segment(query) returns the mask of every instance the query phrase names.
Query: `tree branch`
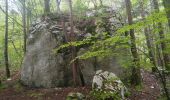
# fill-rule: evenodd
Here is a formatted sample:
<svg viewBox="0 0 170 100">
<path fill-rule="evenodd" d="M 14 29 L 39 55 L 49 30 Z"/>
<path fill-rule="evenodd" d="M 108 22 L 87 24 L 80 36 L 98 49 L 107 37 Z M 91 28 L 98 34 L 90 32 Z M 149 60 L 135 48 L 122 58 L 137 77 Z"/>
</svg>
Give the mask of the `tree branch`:
<svg viewBox="0 0 170 100">
<path fill-rule="evenodd" d="M 15 22 L 20 26 L 23 27 L 23 25 L 18 22 L 18 21 L 14 19 Z M 6 15 L 6 14 L 3 8 L 0 6 L 0 10 Z M 9 17 L 11 19 L 13 19 L 10 15 Z"/>
</svg>

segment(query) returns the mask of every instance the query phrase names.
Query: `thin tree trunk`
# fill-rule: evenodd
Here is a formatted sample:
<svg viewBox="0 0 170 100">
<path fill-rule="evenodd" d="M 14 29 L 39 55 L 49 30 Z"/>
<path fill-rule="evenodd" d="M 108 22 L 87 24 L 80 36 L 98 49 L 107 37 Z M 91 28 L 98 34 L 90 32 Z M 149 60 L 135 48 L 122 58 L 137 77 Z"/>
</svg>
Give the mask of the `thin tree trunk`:
<svg viewBox="0 0 170 100">
<path fill-rule="evenodd" d="M 152 66 L 152 71 L 155 72 L 156 71 L 155 67 L 157 67 L 157 61 L 155 56 L 154 55 L 154 54 L 152 47 L 153 42 L 152 44 L 151 42 L 151 36 L 150 36 L 148 28 L 145 27 L 144 29 L 145 39 L 146 37 L 146 42 L 148 49 L 149 58 L 151 62 L 154 66 L 153 68 Z M 145 19 L 145 15 L 144 4 L 144 0 L 143 0 L 140 2 L 141 6 L 141 16 L 144 21 Z"/>
<path fill-rule="evenodd" d="M 102 0 L 99 0 L 100 4 L 100 6 L 103 6 L 103 4 Z"/>
<path fill-rule="evenodd" d="M 157 61 L 158 66 L 160 67 L 161 65 L 162 69 L 163 69 L 165 65 L 164 64 L 162 53 L 162 50 L 159 44 L 155 44 L 156 48 L 155 49 L 155 54 Z M 156 43 L 158 38 L 159 38 L 159 34 L 157 35 L 158 34 L 154 35 L 154 39 L 155 37 L 154 42 L 155 43 Z M 153 29 L 157 28 L 156 27 L 156 24 L 153 24 Z"/>
<path fill-rule="evenodd" d="M 156 48 L 157 58 L 158 60 L 159 58 L 158 65 L 162 67 L 162 69 L 164 69 L 164 65 L 165 67 L 164 62 L 161 51 L 162 51 L 159 44 L 156 44 Z M 156 42 L 156 41 L 155 40 L 155 42 Z"/>
<path fill-rule="evenodd" d="M 61 0 L 56 0 L 57 8 L 57 13 L 61 14 L 60 13 L 60 4 Z"/>
<path fill-rule="evenodd" d="M 28 7 L 27 7 L 28 9 L 27 9 L 27 15 L 28 17 L 27 17 L 27 22 L 29 22 L 29 24 L 27 23 L 27 25 L 30 25 L 32 21 L 32 17 L 34 16 L 34 14 L 32 14 L 32 7 L 29 7 L 29 6 L 31 6 L 31 3 L 29 2 L 27 3 Z M 28 30 L 27 31 L 28 32 Z M 28 27 L 28 26 L 27 27 Z"/>
<path fill-rule="evenodd" d="M 27 13 L 27 23 L 26 21 L 27 25 L 27 31 L 26 29 L 27 33 L 29 33 L 30 23 L 30 10 L 28 8 Z"/>
<path fill-rule="evenodd" d="M 6 11 L 2 9 L 1 5 L 0 7 L 0 9 L 6 16 Z M 17 20 L 13 20 L 20 26 L 23 27 Z M 13 19 L 11 16 L 8 16 L 8 18 Z"/>
<path fill-rule="evenodd" d="M 134 29 L 131 29 L 130 32 L 131 46 L 131 51 L 133 59 L 132 73 L 131 80 L 131 84 L 134 85 L 140 85 L 141 83 L 141 79 L 140 68 L 139 57 L 136 46 L 136 41 L 134 31 Z M 132 12 L 131 5 L 131 1 L 129 0 L 125 0 L 126 5 L 126 9 L 128 18 L 128 22 L 130 26 L 131 25 L 133 24 L 133 20 L 131 10 Z"/>
<path fill-rule="evenodd" d="M 48 15 L 50 12 L 50 0 L 44 0 L 44 13 Z"/>
<path fill-rule="evenodd" d="M 9 68 L 8 55 L 8 0 L 6 0 L 6 7 L 5 14 L 6 12 L 5 23 L 5 42 L 4 40 L 5 44 L 4 56 L 5 60 L 6 72 L 7 79 L 8 78 L 10 78 L 10 72 Z"/>
<path fill-rule="evenodd" d="M 168 55 L 168 54 L 165 53 L 166 45 L 164 41 L 161 41 L 161 45 L 160 43 L 163 58 L 162 61 L 163 59 L 162 63 L 163 61 L 163 66 L 162 67 L 166 68 L 169 72 L 170 68 L 169 64 L 170 62 Z M 166 96 L 168 100 L 170 100 L 169 92 L 167 88 L 166 79 L 165 73 L 163 69 L 162 74 L 162 80 L 163 86 L 165 93 Z M 162 23 L 158 23 L 158 29 L 160 30 L 159 33 L 160 40 L 161 40 L 165 39 L 165 35 L 163 30 Z M 158 1 L 157 0 L 153 0 L 154 8 L 156 12 L 159 12 L 159 8 Z"/>
<path fill-rule="evenodd" d="M 169 67 L 170 61 L 170 60 L 167 53 L 165 53 L 166 47 L 166 43 L 162 41 L 160 45 L 161 45 L 162 52 L 163 56 L 163 59 L 165 64 L 165 68 L 169 71 L 170 71 L 170 65 Z M 160 40 L 161 40 L 165 39 L 165 35 L 163 30 L 162 23 L 158 23 L 158 29 L 160 30 L 159 33 Z M 157 0 L 153 0 L 154 6 L 154 10 L 155 8 L 156 12 L 159 12 L 159 8 L 158 1 Z"/>
<path fill-rule="evenodd" d="M 25 35 L 27 35 L 26 28 L 26 7 L 25 0 L 22 1 L 23 5 L 23 13 L 22 17 L 23 21 L 23 26 L 24 40 L 24 55 L 26 52 L 26 40 L 27 36 Z"/>
<path fill-rule="evenodd" d="M 16 53 L 20 56 L 19 52 L 18 51 L 12 38 L 11 37 L 11 42 L 14 48 Z M 15 16 L 14 18 L 15 14 L 13 14 L 13 18 L 12 27 L 12 34 L 14 34 L 15 24 L 14 25 L 14 20 Z"/>
<path fill-rule="evenodd" d="M 70 15 L 70 28 L 71 26 L 70 34 L 69 34 L 72 42 L 73 41 L 75 40 L 74 36 L 75 37 L 74 29 L 72 28 L 74 28 L 73 23 L 73 18 L 72 5 L 72 1 L 71 0 L 67 0 L 69 1 Z M 74 86 L 76 86 L 78 81 L 77 78 L 77 66 L 75 60 L 72 64 L 72 69 L 73 73 L 72 71 L 73 75 L 73 78 Z M 76 55 L 76 48 L 74 47 L 70 48 L 73 50 L 71 50 L 72 52 L 72 59 L 75 59 Z"/>
<path fill-rule="evenodd" d="M 169 28 L 170 26 L 170 0 L 163 0 L 163 4 L 165 8 L 168 20 Z"/>
<path fill-rule="evenodd" d="M 80 67 L 78 65 L 78 60 L 75 60 L 72 64 L 73 78 L 74 85 L 75 87 L 78 83 L 79 85 L 78 75 L 79 75 L 81 82 L 82 86 L 86 85 L 85 84 L 85 83 L 84 79 L 83 74 Z M 75 35 L 74 31 L 73 18 L 72 3 L 72 1 L 71 0 L 67 0 L 69 1 L 70 15 L 70 28 L 71 26 L 70 35 L 69 33 L 71 40 L 69 41 L 75 41 Z M 73 46 L 71 47 L 72 51 L 71 49 L 72 53 L 72 59 L 75 59 L 77 55 L 77 54 L 76 50 L 77 52 L 76 47 Z"/>
<path fill-rule="evenodd" d="M 84 86 L 86 85 L 84 78 L 84 76 L 82 70 L 80 66 L 78 66 L 78 71 L 81 82 L 81 85 Z M 77 62 L 78 64 L 78 61 Z"/>
</svg>

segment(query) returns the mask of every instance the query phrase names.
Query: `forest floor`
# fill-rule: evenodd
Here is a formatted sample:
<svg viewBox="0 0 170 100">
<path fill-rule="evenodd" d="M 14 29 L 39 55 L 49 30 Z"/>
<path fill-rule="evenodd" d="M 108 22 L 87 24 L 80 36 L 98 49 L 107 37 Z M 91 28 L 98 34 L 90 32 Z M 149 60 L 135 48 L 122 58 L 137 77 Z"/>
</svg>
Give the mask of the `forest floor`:
<svg viewBox="0 0 170 100">
<path fill-rule="evenodd" d="M 18 82 L 19 78 L 19 72 L 14 72 L 12 75 L 12 80 L 8 81 L 4 81 L 1 83 L 3 83 L 0 87 L 0 100 L 65 100 L 65 97 L 71 92 L 79 92 L 85 95 L 89 94 L 91 90 L 91 88 L 89 87 L 84 87 L 72 88 L 70 87 L 66 88 L 62 88 L 44 89 L 38 89 L 25 87 L 23 86 Z M 143 83 L 143 85 L 141 89 L 137 89 L 131 88 L 131 95 L 129 98 L 129 100 L 158 100 L 158 97 L 159 99 L 161 94 L 159 82 L 155 76 L 151 73 L 147 71 L 142 71 Z M 0 78 L 2 75 L 2 71 L 0 71 Z M 163 100 L 162 98 L 161 100 Z"/>
<path fill-rule="evenodd" d="M 141 89 L 137 89 L 137 90 L 133 88 L 131 90 L 132 95 L 131 95 L 130 99 L 133 100 L 156 100 L 160 99 L 161 100 L 165 100 L 167 99 L 160 98 L 161 94 L 161 89 L 160 82 L 159 82 L 157 77 L 153 74 L 150 72 L 142 70 L 141 72 L 143 81 L 143 85 Z"/>
</svg>

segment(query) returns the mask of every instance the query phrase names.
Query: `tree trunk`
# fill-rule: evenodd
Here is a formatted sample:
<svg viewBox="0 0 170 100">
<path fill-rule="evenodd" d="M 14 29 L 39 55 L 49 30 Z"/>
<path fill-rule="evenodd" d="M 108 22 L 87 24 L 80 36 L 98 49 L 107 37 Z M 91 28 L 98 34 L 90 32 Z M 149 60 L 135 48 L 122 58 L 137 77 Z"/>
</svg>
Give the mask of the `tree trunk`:
<svg viewBox="0 0 170 100">
<path fill-rule="evenodd" d="M 25 35 L 27 35 L 26 28 L 26 7 L 25 0 L 22 1 L 23 5 L 23 13 L 22 17 L 23 21 L 23 26 L 24 40 L 24 55 L 26 52 L 26 40 L 27 36 Z"/>
<path fill-rule="evenodd" d="M 50 0 L 44 0 L 44 13 L 48 15 L 50 12 Z"/>
<path fill-rule="evenodd" d="M 168 20 L 169 28 L 170 26 L 170 0 L 163 0 L 163 4 L 165 8 Z"/>
<path fill-rule="evenodd" d="M 70 28 L 71 26 L 70 35 L 69 33 L 71 40 L 71 41 L 75 41 L 75 37 L 74 39 L 75 35 L 74 31 L 73 27 L 74 29 L 73 22 L 73 18 L 72 5 L 72 1 L 71 0 L 67 0 L 69 1 L 70 15 Z M 72 68 L 73 78 L 74 86 L 76 86 L 78 82 L 77 77 L 77 66 L 75 60 L 72 64 Z M 72 59 L 75 59 L 76 55 L 76 48 L 72 46 L 71 50 L 72 48 L 71 52 L 72 50 Z"/>
<path fill-rule="evenodd" d="M 15 14 L 12 14 L 13 18 L 12 19 L 12 35 L 14 35 L 15 23 L 14 18 L 15 20 Z M 14 48 L 16 53 L 20 56 L 20 55 L 16 47 L 13 39 L 11 37 L 11 42 L 13 46 L 13 48 Z"/>
<path fill-rule="evenodd" d="M 150 61 L 154 66 L 153 68 L 152 66 L 152 71 L 155 72 L 156 71 L 155 67 L 157 67 L 157 61 L 155 56 L 154 55 L 153 49 L 151 48 L 153 48 L 152 45 L 153 43 L 151 41 L 151 36 L 150 36 L 148 28 L 145 27 L 144 30 L 145 37 L 146 39 L 146 43 L 148 48 L 148 52 Z M 143 0 L 140 2 L 141 6 L 140 9 L 141 7 L 141 16 L 144 21 L 145 19 L 145 15 L 144 4 L 144 0 Z"/>
<path fill-rule="evenodd" d="M 131 51 L 133 59 L 132 73 L 131 80 L 131 84 L 134 85 L 140 85 L 141 83 L 141 78 L 140 69 L 139 56 L 137 52 L 136 43 L 136 37 L 135 39 L 134 29 L 131 29 L 130 32 L 131 46 Z M 131 25 L 133 24 L 133 20 L 131 10 L 132 12 L 131 5 L 131 1 L 129 0 L 125 0 L 126 5 L 126 9 L 128 18 L 128 22 L 130 26 Z"/>
<path fill-rule="evenodd" d="M 30 16 L 30 11 L 31 10 L 27 9 L 27 19 L 26 17 L 27 20 L 26 22 L 27 24 L 26 30 L 28 34 L 29 32 L 30 24 L 30 20 L 31 14 Z"/>
<path fill-rule="evenodd" d="M 170 61 L 168 56 L 169 55 L 164 52 L 166 48 L 166 45 L 164 41 L 163 42 L 162 40 L 160 45 L 162 53 L 163 59 L 162 58 L 163 66 L 162 67 L 166 68 L 169 72 L 170 70 L 170 65 L 169 67 Z M 166 79 L 165 73 L 163 69 L 162 74 L 162 79 L 163 87 L 165 91 L 165 94 L 167 98 L 167 100 L 170 100 L 169 92 L 167 88 Z M 162 23 L 158 23 L 158 29 L 160 30 L 159 33 L 160 40 L 166 39 L 165 38 L 164 31 L 163 30 Z M 158 1 L 157 0 L 153 0 L 154 8 L 156 12 L 159 12 L 159 8 Z"/>
<path fill-rule="evenodd" d="M 57 8 L 57 13 L 61 14 L 60 13 L 60 4 L 61 0 L 56 0 Z"/>
<path fill-rule="evenodd" d="M 6 72 L 7 79 L 8 78 L 10 78 L 10 72 L 9 68 L 8 55 L 8 0 L 6 0 L 6 9 L 5 14 L 6 12 L 5 23 L 5 42 L 4 40 L 5 44 L 4 56 L 5 60 Z"/>
<path fill-rule="evenodd" d="M 82 86 L 83 85 L 84 87 L 85 83 L 84 79 L 83 74 L 80 67 L 78 65 L 78 60 L 75 60 L 72 64 L 73 78 L 74 86 L 77 86 L 79 84 L 78 75 L 79 75 L 81 82 Z M 73 20 L 73 16 L 72 5 L 72 1 L 71 0 L 67 0 L 69 1 L 70 15 L 70 28 L 71 26 L 70 35 L 69 33 L 71 40 L 69 41 L 75 41 L 76 40 L 75 37 L 74 29 Z M 72 59 L 75 59 L 77 55 L 77 52 L 76 47 L 72 46 L 71 48 L 72 54 Z"/>
<path fill-rule="evenodd" d="M 103 4 L 102 0 L 99 0 L 100 4 L 100 6 L 103 6 Z"/>
<path fill-rule="evenodd" d="M 162 41 L 160 45 L 161 45 L 162 52 L 163 56 L 164 64 L 165 64 L 165 68 L 169 71 L 170 71 L 170 65 L 169 67 L 170 61 L 170 60 L 167 53 L 165 53 L 166 47 L 166 43 L 163 41 Z M 160 40 L 163 40 L 165 39 L 165 35 L 163 30 L 162 23 L 158 23 L 158 29 L 160 30 L 159 33 Z M 155 8 L 156 12 L 159 12 L 159 8 L 158 1 L 157 0 L 153 0 L 154 6 L 154 10 Z"/>
</svg>

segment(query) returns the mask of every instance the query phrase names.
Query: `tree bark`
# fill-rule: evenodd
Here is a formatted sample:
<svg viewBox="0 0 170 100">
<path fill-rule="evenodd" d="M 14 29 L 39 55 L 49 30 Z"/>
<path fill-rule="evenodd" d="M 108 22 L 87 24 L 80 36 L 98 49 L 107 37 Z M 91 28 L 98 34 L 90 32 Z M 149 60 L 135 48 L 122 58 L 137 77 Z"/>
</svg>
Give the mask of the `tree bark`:
<svg viewBox="0 0 170 100">
<path fill-rule="evenodd" d="M 73 22 L 73 18 L 72 5 L 72 1 L 71 0 L 67 0 L 69 1 L 70 15 L 70 28 L 71 26 L 70 35 L 69 33 L 71 40 L 69 41 L 75 41 L 75 37 L 74 39 L 75 35 L 74 31 L 73 27 L 74 29 Z M 77 66 L 75 60 L 72 64 L 72 68 L 73 78 L 74 85 L 75 87 L 78 83 L 77 76 Z M 76 55 L 76 48 L 72 46 L 71 48 L 72 54 L 72 59 L 75 59 Z"/>
<path fill-rule="evenodd" d="M 131 29 L 130 32 L 131 48 L 131 51 L 133 59 L 132 71 L 131 82 L 132 85 L 140 85 L 141 83 L 141 79 L 140 68 L 139 57 L 136 46 L 136 40 L 134 32 L 134 29 Z M 129 0 L 125 0 L 126 6 L 126 10 L 128 18 L 128 22 L 130 26 L 131 25 L 133 24 L 133 19 L 131 11 L 132 11 L 131 5 L 131 1 Z"/>
<path fill-rule="evenodd" d="M 11 14 L 13 15 L 12 28 L 12 35 L 14 34 L 15 24 L 15 20 L 14 22 L 15 16 L 14 18 L 15 14 Z M 11 42 L 14 48 L 16 53 L 20 56 L 20 55 L 16 47 L 13 39 L 11 37 Z"/>
<path fill-rule="evenodd" d="M 73 78 L 74 86 L 77 86 L 79 84 L 78 75 L 79 75 L 81 82 L 82 86 L 86 85 L 85 84 L 85 83 L 84 79 L 83 74 L 80 67 L 78 65 L 78 60 L 76 59 L 72 64 Z M 69 40 L 71 41 L 75 41 L 76 40 L 75 37 L 76 36 L 74 32 L 73 17 L 72 4 L 72 0 L 67 0 L 69 1 L 70 15 L 70 28 L 71 26 L 70 34 L 69 34 L 71 39 Z M 77 55 L 77 52 L 76 47 L 72 46 L 71 49 L 72 53 L 71 51 L 72 55 L 72 59 L 75 59 Z"/>
<path fill-rule="evenodd" d="M 10 71 L 9 67 L 8 54 L 8 0 L 6 0 L 6 7 L 5 14 L 6 12 L 5 23 L 5 42 L 4 40 L 5 44 L 4 56 L 5 60 L 6 72 L 7 79 L 8 78 L 10 78 Z"/>
<path fill-rule="evenodd" d="M 60 6 L 61 0 L 56 0 L 57 8 L 57 13 L 61 14 L 60 13 Z"/>
<path fill-rule="evenodd" d="M 153 48 L 152 45 L 153 43 L 151 41 L 151 36 L 150 36 L 148 28 L 145 27 L 144 29 L 145 39 L 146 37 L 146 42 L 148 50 L 149 57 L 150 61 L 154 66 L 153 68 L 152 66 L 152 71 L 155 72 L 156 71 L 155 67 L 157 67 L 158 63 L 157 65 L 157 60 L 155 56 L 154 55 L 153 49 L 151 48 Z M 144 21 L 145 19 L 145 15 L 144 4 L 144 0 L 143 0 L 140 2 L 141 6 L 140 9 L 141 7 L 141 16 Z"/>
<path fill-rule="evenodd" d="M 30 24 L 30 20 L 31 14 L 30 16 L 30 11 L 31 10 L 27 9 L 27 16 L 26 20 L 27 18 L 26 25 L 27 23 L 26 27 L 27 25 L 26 29 L 26 32 L 29 33 Z"/>
<path fill-rule="evenodd" d="M 45 14 L 49 14 L 50 12 L 50 0 L 44 0 L 44 12 Z"/>
<path fill-rule="evenodd" d="M 23 5 L 23 13 L 22 17 L 23 21 L 23 26 L 24 40 L 24 55 L 26 52 L 26 40 L 27 36 L 26 27 L 26 7 L 25 0 L 22 1 Z"/>
<path fill-rule="evenodd" d="M 170 71 L 170 67 L 169 63 L 170 65 L 170 60 L 167 53 L 165 53 L 166 47 L 166 43 L 163 41 L 161 41 L 161 45 L 160 43 L 161 46 L 163 57 L 164 62 L 165 66 L 165 68 L 169 71 Z M 163 40 L 165 39 L 165 35 L 163 30 L 162 23 L 158 23 L 158 29 L 160 30 L 159 33 L 160 40 Z M 153 0 L 154 6 L 155 11 L 158 12 L 159 12 L 159 8 L 158 1 L 157 0 Z"/>
<path fill-rule="evenodd" d="M 163 4 L 166 11 L 167 16 L 168 20 L 169 27 L 170 29 L 170 0 L 163 0 Z"/>
<path fill-rule="evenodd" d="M 101 0 L 99 0 L 100 4 L 100 6 L 103 6 L 103 1 Z"/>
<path fill-rule="evenodd" d="M 166 68 L 169 72 L 170 70 L 170 65 L 169 67 L 170 61 L 168 56 L 169 55 L 164 52 L 166 48 L 166 43 L 163 41 L 162 40 L 160 46 L 161 48 L 163 57 L 162 61 L 163 59 L 162 63 L 163 61 L 163 66 L 162 67 Z M 165 89 L 165 94 L 167 98 L 167 100 L 170 100 L 169 92 L 167 88 L 166 79 L 165 73 L 164 70 L 160 72 L 162 72 L 162 77 L 161 78 L 163 85 L 164 91 Z M 162 23 L 158 23 L 158 29 L 160 30 L 159 33 L 160 40 L 161 40 L 165 39 L 165 35 L 163 30 Z M 153 0 L 154 8 L 156 12 L 159 12 L 159 8 L 158 1 L 157 0 Z M 159 70 L 158 71 L 159 73 Z"/>
</svg>

